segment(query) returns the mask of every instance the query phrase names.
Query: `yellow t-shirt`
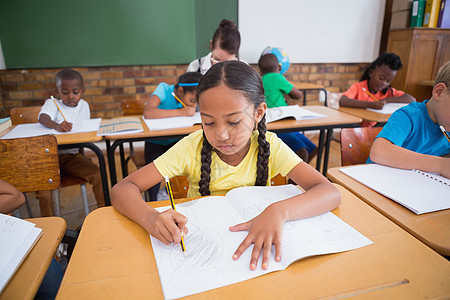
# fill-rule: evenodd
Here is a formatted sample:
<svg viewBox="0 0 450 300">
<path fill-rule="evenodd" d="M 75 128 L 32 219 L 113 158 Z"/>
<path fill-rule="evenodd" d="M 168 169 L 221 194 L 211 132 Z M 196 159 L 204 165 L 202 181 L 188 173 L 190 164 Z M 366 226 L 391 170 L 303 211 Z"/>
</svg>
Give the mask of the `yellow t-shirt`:
<svg viewBox="0 0 450 300">
<path fill-rule="evenodd" d="M 175 176 L 187 176 L 189 183 L 189 189 L 187 197 L 200 197 L 198 183 L 200 179 L 201 161 L 201 152 L 203 141 L 203 130 L 198 130 L 185 137 L 153 162 L 162 176 L 167 176 L 171 178 Z M 258 151 L 258 131 L 253 131 L 251 138 L 251 143 L 249 151 L 243 160 L 236 166 L 232 166 L 222 161 L 214 151 L 212 153 L 210 189 L 211 195 L 224 195 L 230 190 L 238 187 L 247 186 L 254 186 L 256 178 L 256 166 Z M 275 133 L 267 132 L 266 137 L 270 144 L 269 169 L 269 177 L 267 185 L 270 185 L 270 179 L 278 174 L 285 176 L 299 163 L 302 161 L 292 150 L 277 137 Z"/>
</svg>

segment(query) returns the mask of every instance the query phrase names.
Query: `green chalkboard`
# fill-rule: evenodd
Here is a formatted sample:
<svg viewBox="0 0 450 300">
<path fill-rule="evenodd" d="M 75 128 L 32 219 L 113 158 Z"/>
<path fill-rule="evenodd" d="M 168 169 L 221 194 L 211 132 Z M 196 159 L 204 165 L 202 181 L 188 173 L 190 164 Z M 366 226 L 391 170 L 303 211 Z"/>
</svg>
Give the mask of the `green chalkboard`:
<svg viewBox="0 0 450 300">
<path fill-rule="evenodd" d="M 223 1 L 215 0 L 8 0 L 0 2 L 0 38 L 7 69 L 24 68 L 75 67 L 94 66 L 176 64 L 186 63 L 208 52 L 209 41 L 222 18 L 226 18 L 237 21 L 238 0 Z"/>
<path fill-rule="evenodd" d="M 195 16 L 195 0 L 38 0 L 14 0 L 12 1 L 0 1 L 0 38 L 7 68 L 64 67 L 158 64 L 170 64 L 185 63 L 196 57 Z"/>
</svg>

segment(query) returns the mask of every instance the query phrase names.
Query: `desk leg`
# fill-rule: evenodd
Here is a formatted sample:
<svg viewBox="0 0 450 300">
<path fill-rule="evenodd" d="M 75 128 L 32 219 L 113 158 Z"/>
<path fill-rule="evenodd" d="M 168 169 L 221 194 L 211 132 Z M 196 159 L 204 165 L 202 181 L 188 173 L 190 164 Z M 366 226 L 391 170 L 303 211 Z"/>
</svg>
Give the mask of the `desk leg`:
<svg viewBox="0 0 450 300">
<path fill-rule="evenodd" d="M 117 177 L 115 159 L 115 149 L 123 142 L 118 141 L 114 141 L 112 145 L 109 148 L 108 153 L 107 151 L 108 160 L 110 175 L 111 187 L 113 187 L 117 182 Z"/>
<path fill-rule="evenodd" d="M 128 168 L 127 164 L 125 160 L 124 149 L 123 142 L 121 145 L 120 143 L 119 150 L 120 157 L 122 172 L 122 178 L 125 178 L 128 174 Z"/>
<path fill-rule="evenodd" d="M 331 128 L 327 130 L 325 145 L 325 150 L 323 166 L 323 175 L 326 176 L 326 172 L 327 172 L 329 158 L 330 146 L 331 141 L 333 133 L 333 129 Z"/>
<path fill-rule="evenodd" d="M 325 129 L 320 129 L 319 139 L 317 156 L 316 165 L 316 169 L 319 173 L 320 172 L 321 166 L 321 161 L 323 149 L 324 141 L 324 137 Z"/>
</svg>

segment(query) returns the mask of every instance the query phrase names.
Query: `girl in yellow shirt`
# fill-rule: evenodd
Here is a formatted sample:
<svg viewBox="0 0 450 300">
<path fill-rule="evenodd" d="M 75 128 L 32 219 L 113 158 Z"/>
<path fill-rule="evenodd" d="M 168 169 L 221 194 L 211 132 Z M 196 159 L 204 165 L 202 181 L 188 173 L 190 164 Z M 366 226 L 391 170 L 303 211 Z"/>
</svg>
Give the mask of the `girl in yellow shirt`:
<svg viewBox="0 0 450 300">
<path fill-rule="evenodd" d="M 182 235 L 187 235 L 187 218 L 173 209 L 160 213 L 144 202 L 140 193 L 159 182 L 166 176 L 187 175 L 190 184 L 189 197 L 223 194 L 236 187 L 253 185 L 262 186 L 270 185 L 270 179 L 278 173 L 286 175 L 304 189 L 304 193 L 270 205 L 260 214 L 250 221 L 230 227 L 230 231 L 248 231 L 248 235 L 234 253 L 233 259 L 237 260 L 245 250 L 253 244 L 250 266 L 252 270 L 256 269 L 258 259 L 262 252 L 262 268 L 267 269 L 272 246 L 275 246 L 275 261 L 281 261 L 281 241 L 284 222 L 315 216 L 332 210 L 340 204 L 340 195 L 336 188 L 316 170 L 303 161 L 273 133 L 266 132 L 265 115 L 267 106 L 264 100 L 264 91 L 260 75 L 246 64 L 238 61 L 227 61 L 215 65 L 201 78 L 197 91 L 203 129 L 193 133 L 183 139 L 152 163 L 130 175 L 112 188 L 112 203 L 116 209 L 142 226 L 153 236 L 166 244 L 180 243 Z"/>
</svg>

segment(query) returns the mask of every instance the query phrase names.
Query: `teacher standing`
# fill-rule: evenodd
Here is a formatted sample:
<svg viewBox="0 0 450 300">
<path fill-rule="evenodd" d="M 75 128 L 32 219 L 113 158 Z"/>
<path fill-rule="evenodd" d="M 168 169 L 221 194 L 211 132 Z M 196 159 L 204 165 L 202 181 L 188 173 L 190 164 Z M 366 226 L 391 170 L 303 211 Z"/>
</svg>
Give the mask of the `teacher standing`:
<svg viewBox="0 0 450 300">
<path fill-rule="evenodd" d="M 235 23 L 224 18 L 216 30 L 210 43 L 211 52 L 201 58 L 195 60 L 190 63 L 187 69 L 188 72 L 199 72 L 203 75 L 215 64 L 223 61 L 238 60 L 238 53 L 241 41 L 240 34 Z"/>
</svg>

